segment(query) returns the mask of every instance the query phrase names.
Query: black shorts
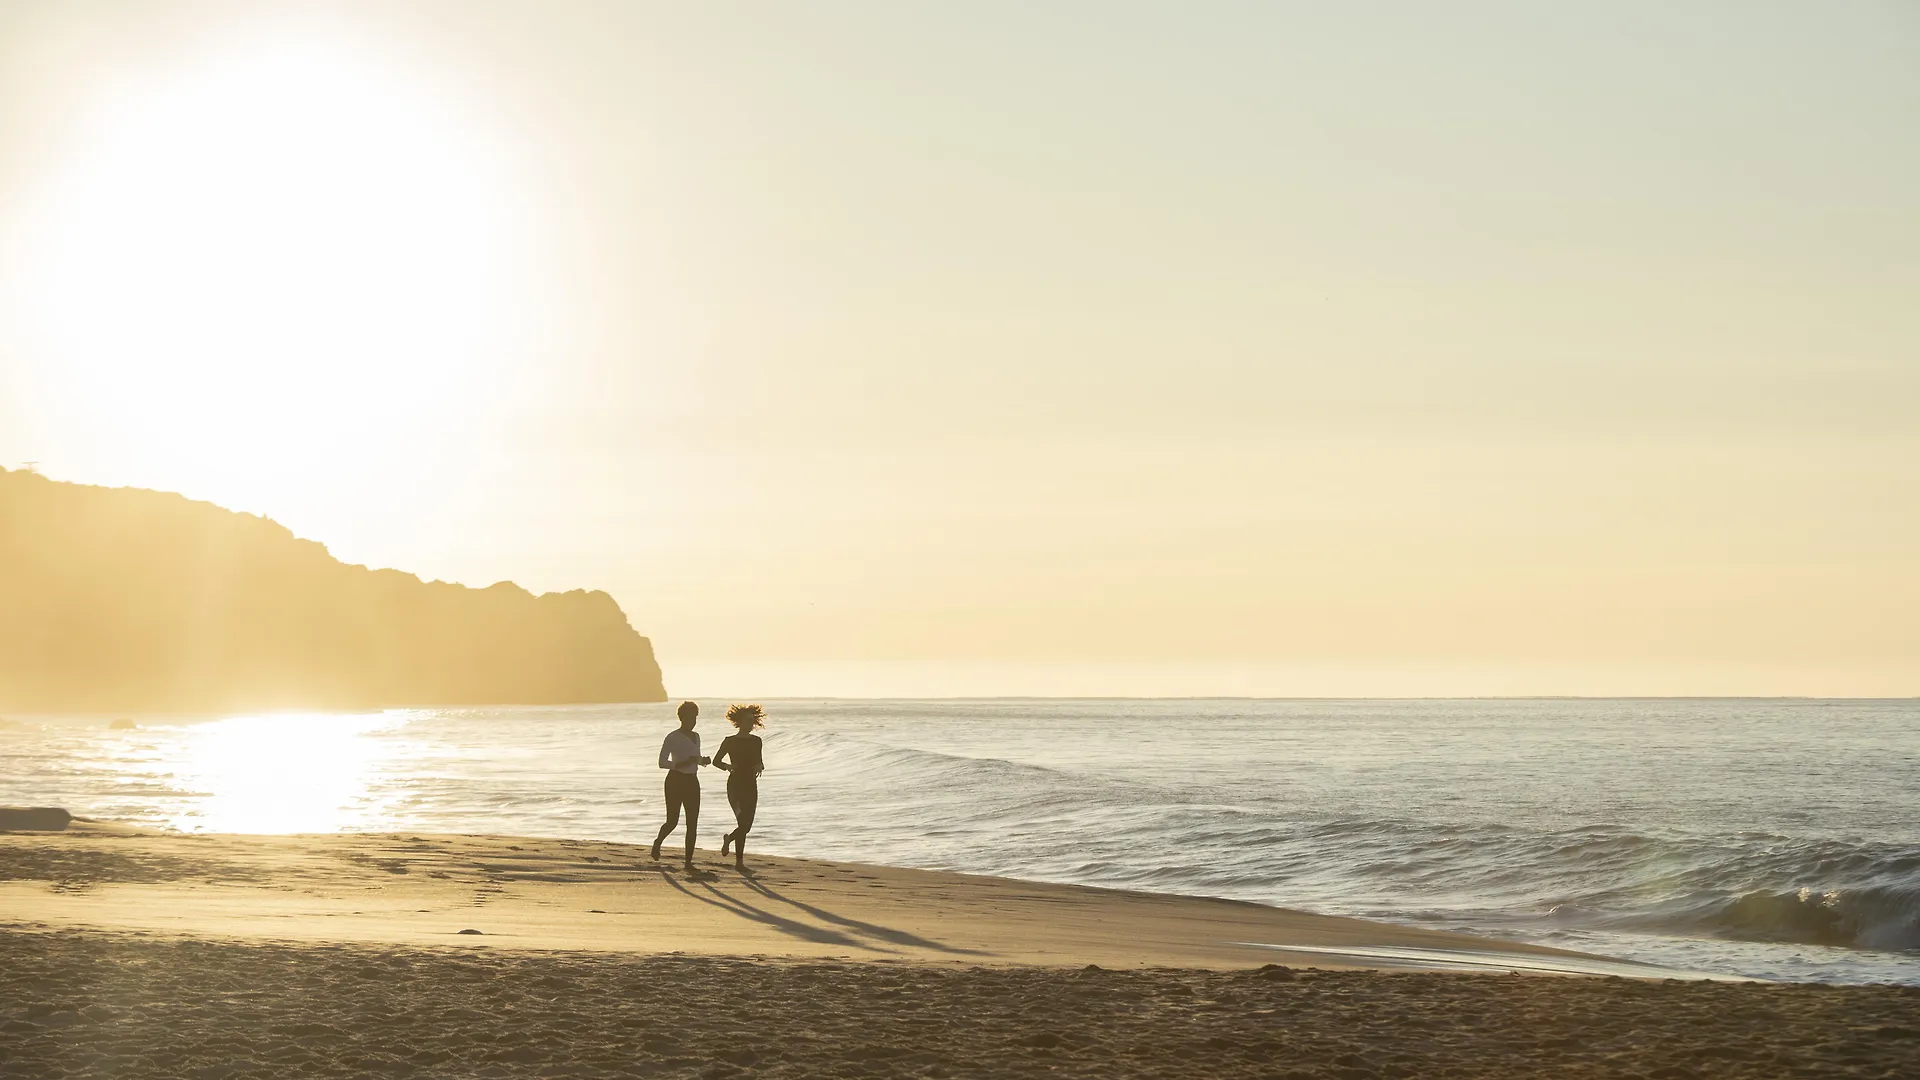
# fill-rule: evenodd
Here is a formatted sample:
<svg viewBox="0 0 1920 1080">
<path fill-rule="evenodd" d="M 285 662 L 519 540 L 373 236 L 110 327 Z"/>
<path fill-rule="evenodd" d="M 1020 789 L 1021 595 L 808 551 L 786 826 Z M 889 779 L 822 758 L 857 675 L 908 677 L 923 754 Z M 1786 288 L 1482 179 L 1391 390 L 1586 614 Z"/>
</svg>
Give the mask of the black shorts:
<svg viewBox="0 0 1920 1080">
<path fill-rule="evenodd" d="M 757 810 L 758 793 L 757 788 L 757 778 L 750 776 L 729 777 L 727 788 L 728 799 L 736 819 L 737 832 L 744 833 L 751 829 Z"/>
</svg>

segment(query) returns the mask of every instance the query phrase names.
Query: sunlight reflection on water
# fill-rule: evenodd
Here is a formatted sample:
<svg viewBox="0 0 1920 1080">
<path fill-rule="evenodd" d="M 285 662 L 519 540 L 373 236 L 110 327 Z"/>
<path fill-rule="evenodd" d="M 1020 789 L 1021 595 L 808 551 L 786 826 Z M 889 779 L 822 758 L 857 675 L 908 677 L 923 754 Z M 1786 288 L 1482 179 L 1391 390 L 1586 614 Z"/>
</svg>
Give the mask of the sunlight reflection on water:
<svg viewBox="0 0 1920 1080">
<path fill-rule="evenodd" d="M 1920 981 L 1914 941 L 1920 842 L 1908 793 L 1920 764 L 1920 713 L 1915 702 L 1725 701 L 1286 702 L 1222 699 L 1187 701 L 772 701 L 756 844 L 762 852 L 1223 897 L 1501 936 L 1682 968 L 1829 981 Z M 251 714 L 225 718 L 20 717 L 0 725 L 0 803 L 64 806 L 77 814 L 196 832 L 461 832 L 649 842 L 660 821 L 659 739 L 676 724 L 673 703 L 607 706 L 411 709 L 345 714 Z M 710 848 L 731 819 L 719 775 L 711 775 L 701 837 Z M 701 733 L 714 746 L 725 724 L 708 721 Z"/>
<path fill-rule="evenodd" d="M 162 743 L 152 764 L 156 771 L 171 774 L 174 785 L 201 797 L 178 803 L 166 824 L 188 831 L 275 833 L 327 832 L 364 828 L 381 817 L 391 799 L 378 796 L 372 779 L 405 750 L 399 740 L 377 737 L 403 727 L 405 715 L 378 713 L 362 715 L 282 714 L 240 716 L 193 725 L 180 738 Z"/>
</svg>

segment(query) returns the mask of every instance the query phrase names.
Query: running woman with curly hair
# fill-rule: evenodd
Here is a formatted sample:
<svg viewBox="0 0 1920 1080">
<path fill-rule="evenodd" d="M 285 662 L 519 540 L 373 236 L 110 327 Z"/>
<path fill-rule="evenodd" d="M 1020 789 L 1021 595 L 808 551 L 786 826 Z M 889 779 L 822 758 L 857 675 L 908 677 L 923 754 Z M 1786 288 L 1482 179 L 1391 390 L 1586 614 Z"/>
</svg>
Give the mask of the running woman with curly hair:
<svg viewBox="0 0 1920 1080">
<path fill-rule="evenodd" d="M 736 704 L 727 709 L 726 718 L 736 729 L 736 734 L 724 738 L 713 757 L 713 766 L 728 772 L 727 795 L 736 819 L 736 829 L 724 836 L 721 853 L 724 858 L 730 846 L 734 849 L 737 869 L 744 870 L 745 841 L 754 821 L 758 799 L 757 779 L 764 768 L 761 738 L 751 732 L 764 724 L 764 711 L 759 704 Z"/>
</svg>

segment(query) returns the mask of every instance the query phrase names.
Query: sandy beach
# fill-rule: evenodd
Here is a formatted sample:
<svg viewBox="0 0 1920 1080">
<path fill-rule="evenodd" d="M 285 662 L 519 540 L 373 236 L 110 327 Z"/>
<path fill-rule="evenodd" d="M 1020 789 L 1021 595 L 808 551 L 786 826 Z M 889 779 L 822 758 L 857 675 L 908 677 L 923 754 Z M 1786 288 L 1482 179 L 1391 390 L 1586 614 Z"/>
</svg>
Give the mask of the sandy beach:
<svg viewBox="0 0 1920 1080">
<path fill-rule="evenodd" d="M 1583 957 L 1453 935 L 1233 903 L 804 860 L 764 859 L 745 877 L 706 852 L 695 876 L 629 845 L 581 841 L 429 835 L 187 836 L 81 823 L 66 833 L 0 835 L 0 1075 L 50 1077 L 822 1075 L 1617 1076 L 1899 1076 L 1920 1054 L 1920 994 L 1910 989 L 1371 970 L 1441 957 L 1509 958 L 1515 970 L 1579 966 Z M 1320 950 L 1284 954 L 1249 942 Z"/>
<path fill-rule="evenodd" d="M 578 840 L 440 835 L 186 835 L 80 822 L 65 832 L 6 836 L 0 907 L 16 929 L 79 929 L 204 938 L 642 954 L 677 953 L 807 960 L 889 960 L 952 964 L 1132 967 L 1257 967 L 1280 958 L 1272 946 L 1309 948 L 1284 962 L 1329 967 L 1397 966 L 1345 950 L 1466 950 L 1510 956 L 1517 965 L 1581 963 L 1579 954 L 1241 903 L 812 860 L 755 856 L 747 876 L 707 850 L 695 874 L 686 874 L 675 850 L 656 863 L 644 847 Z"/>
</svg>

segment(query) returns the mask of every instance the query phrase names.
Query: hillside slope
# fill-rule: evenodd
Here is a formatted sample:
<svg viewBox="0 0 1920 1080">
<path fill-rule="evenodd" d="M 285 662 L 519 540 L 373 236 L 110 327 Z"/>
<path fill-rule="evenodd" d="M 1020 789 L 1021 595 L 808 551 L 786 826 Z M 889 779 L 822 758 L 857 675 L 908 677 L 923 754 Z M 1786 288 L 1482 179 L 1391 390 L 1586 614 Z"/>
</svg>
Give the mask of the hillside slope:
<svg viewBox="0 0 1920 1080">
<path fill-rule="evenodd" d="M 26 472 L 0 470 L 0 708 L 22 711 L 137 712 L 471 704 L 544 704 L 665 700 L 653 650 L 607 593 L 582 590 L 536 596 L 507 581 L 479 590 L 340 562 L 319 543 L 300 539 L 276 522 L 168 493 L 67 484 Z"/>
</svg>

